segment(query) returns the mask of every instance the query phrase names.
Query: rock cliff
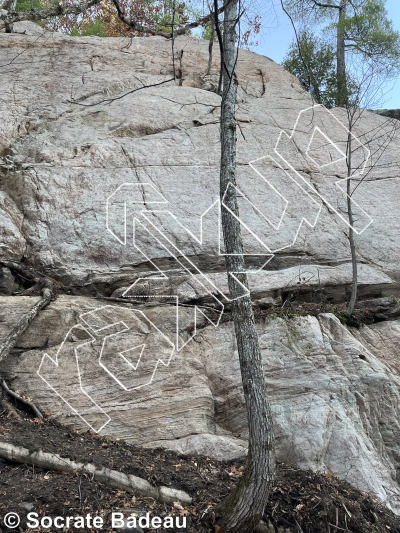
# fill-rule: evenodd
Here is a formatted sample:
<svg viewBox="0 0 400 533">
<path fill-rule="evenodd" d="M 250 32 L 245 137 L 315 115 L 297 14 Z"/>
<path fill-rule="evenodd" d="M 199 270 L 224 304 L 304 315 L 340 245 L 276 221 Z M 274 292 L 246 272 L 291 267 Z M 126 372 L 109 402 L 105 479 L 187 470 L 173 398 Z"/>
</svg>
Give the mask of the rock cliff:
<svg viewBox="0 0 400 533">
<path fill-rule="evenodd" d="M 40 313 L 3 365 L 2 371 L 15 389 L 25 393 L 57 419 L 78 428 L 99 431 L 147 446 L 162 446 L 185 453 L 202 453 L 216 458 L 241 457 L 246 453 L 246 420 L 232 323 L 219 321 L 229 303 L 219 227 L 219 137 L 218 57 L 207 77 L 208 43 L 185 36 L 175 40 L 175 74 L 172 69 L 171 43 L 160 38 L 132 39 L 75 38 L 38 31 L 34 25 L 25 25 L 24 34 L 0 34 L 1 101 L 0 160 L 0 258 L 24 261 L 63 283 L 63 294 Z M 242 50 L 238 57 L 238 193 L 254 306 L 280 305 L 289 294 L 300 294 L 304 300 L 345 301 L 351 282 L 343 159 L 347 137 L 344 111 L 316 108 L 295 78 L 268 58 Z M 273 408 L 277 452 L 279 459 L 340 476 L 366 492 L 372 492 L 400 514 L 400 383 L 398 359 L 400 324 L 394 319 L 353 330 L 328 313 L 313 317 L 271 317 L 258 320 L 265 375 Z M 400 200 L 398 157 L 400 141 L 393 120 L 365 111 L 355 125 L 353 142 L 359 147 L 352 182 L 361 299 L 398 295 L 400 278 L 398 205 Z M 36 301 L 35 296 L 10 296 L 25 289 L 23 281 L 2 268 L 0 307 L 0 334 L 5 335 Z"/>
</svg>

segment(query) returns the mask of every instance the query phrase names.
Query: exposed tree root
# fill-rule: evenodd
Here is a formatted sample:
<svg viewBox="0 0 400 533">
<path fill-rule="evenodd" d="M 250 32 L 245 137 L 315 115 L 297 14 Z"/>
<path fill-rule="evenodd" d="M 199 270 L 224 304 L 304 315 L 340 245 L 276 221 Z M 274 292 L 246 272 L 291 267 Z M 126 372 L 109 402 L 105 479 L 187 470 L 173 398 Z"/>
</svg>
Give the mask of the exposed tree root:
<svg viewBox="0 0 400 533">
<path fill-rule="evenodd" d="M 78 463 L 51 453 L 47 453 L 40 450 L 31 453 L 28 449 L 4 442 L 0 442 L 0 457 L 14 462 L 30 464 L 50 470 L 61 471 L 71 473 L 77 472 L 89 474 L 92 480 L 102 483 L 107 486 L 124 490 L 142 495 L 147 497 L 151 497 L 156 500 L 170 504 L 178 501 L 183 504 L 188 505 L 192 502 L 192 499 L 186 492 L 169 488 L 164 486 L 156 487 L 152 485 L 147 481 L 138 477 L 120 472 L 104 467 L 98 469 L 92 464 Z"/>
<path fill-rule="evenodd" d="M 6 392 L 11 396 L 15 398 L 19 401 L 28 406 L 32 409 L 38 418 L 43 419 L 43 415 L 35 405 L 18 394 L 11 390 L 9 388 L 4 380 L 2 380 L 1 385 Z"/>
</svg>

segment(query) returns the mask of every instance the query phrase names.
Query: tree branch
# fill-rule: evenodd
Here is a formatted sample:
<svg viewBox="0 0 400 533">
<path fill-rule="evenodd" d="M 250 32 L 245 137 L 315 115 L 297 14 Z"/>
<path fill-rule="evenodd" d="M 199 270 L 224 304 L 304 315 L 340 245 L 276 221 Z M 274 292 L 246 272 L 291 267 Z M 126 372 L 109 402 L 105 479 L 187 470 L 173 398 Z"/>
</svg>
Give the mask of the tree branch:
<svg viewBox="0 0 400 533">
<path fill-rule="evenodd" d="M 316 0 L 312 0 L 312 1 L 316 6 L 326 8 L 335 8 L 340 10 L 341 8 L 340 6 L 332 4 L 326 4 L 320 3 L 320 2 Z"/>
<path fill-rule="evenodd" d="M 170 38 L 185 34 L 190 30 L 203 25 L 210 21 L 213 17 L 215 13 L 211 13 L 195 21 L 187 24 L 181 28 L 174 31 L 168 32 L 147 26 L 140 25 L 133 19 L 126 17 L 118 0 L 112 0 L 117 12 L 119 18 L 134 31 L 142 33 L 145 33 L 156 36 L 161 36 L 168 39 Z M 217 14 L 223 13 L 235 0 L 229 0 L 225 5 L 218 9 Z"/>
<path fill-rule="evenodd" d="M 85 107 L 92 107 L 103 103 L 110 104 L 115 101 L 123 98 L 128 95 L 136 92 L 141 90 L 159 86 L 170 82 L 175 81 L 174 78 L 171 78 L 155 84 L 149 85 L 143 85 L 142 87 L 136 88 L 132 90 L 127 92 L 122 95 L 112 98 L 105 99 L 91 104 L 85 104 L 72 100 L 70 100 L 67 102 L 77 105 Z"/>
<path fill-rule="evenodd" d="M 71 14 L 77 15 L 93 6 L 98 4 L 101 0 L 92 0 L 81 5 L 71 5 L 65 6 L 59 5 L 55 7 L 37 11 L 33 9 L 29 11 L 15 11 L 0 15 L 0 29 L 1 29 L 13 23 L 26 20 L 33 21 L 46 19 Z"/>
<path fill-rule="evenodd" d="M 215 31 L 216 31 L 220 49 L 220 74 L 218 87 L 217 92 L 218 95 L 222 94 L 221 93 L 222 84 L 223 70 L 224 57 L 223 44 L 222 36 L 219 25 L 218 11 L 217 10 L 218 4 L 217 0 L 214 0 L 214 8 L 215 10 L 213 14 L 214 16 L 215 21 L 213 23 L 215 26 Z"/>
</svg>

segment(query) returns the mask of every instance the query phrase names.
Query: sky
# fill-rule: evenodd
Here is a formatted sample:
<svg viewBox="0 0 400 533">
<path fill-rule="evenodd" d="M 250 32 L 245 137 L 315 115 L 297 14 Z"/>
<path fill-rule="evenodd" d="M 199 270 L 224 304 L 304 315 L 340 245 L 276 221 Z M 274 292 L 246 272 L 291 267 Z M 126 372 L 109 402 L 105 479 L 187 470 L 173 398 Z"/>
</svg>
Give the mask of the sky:
<svg viewBox="0 0 400 533">
<path fill-rule="evenodd" d="M 279 0 L 274 0 L 276 16 L 272 16 L 267 22 L 264 22 L 261 34 L 258 40 L 260 45 L 252 49 L 258 53 L 264 55 L 279 63 L 281 63 L 292 40 L 294 35 L 293 29 L 291 24 L 282 10 Z M 393 86 L 393 81 L 387 89 L 388 91 L 386 96 L 387 100 L 382 107 L 389 109 L 400 109 L 400 77 Z M 386 0 L 386 7 L 389 18 L 393 21 L 393 25 L 396 30 L 400 32 L 400 0 Z"/>
</svg>

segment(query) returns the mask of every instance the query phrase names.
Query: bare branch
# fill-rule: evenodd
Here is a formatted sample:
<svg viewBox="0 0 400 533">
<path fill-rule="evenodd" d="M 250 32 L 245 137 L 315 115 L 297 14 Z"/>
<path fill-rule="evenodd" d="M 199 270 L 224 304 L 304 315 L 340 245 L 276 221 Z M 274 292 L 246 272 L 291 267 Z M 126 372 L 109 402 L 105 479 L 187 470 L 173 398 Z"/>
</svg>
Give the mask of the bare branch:
<svg viewBox="0 0 400 533">
<path fill-rule="evenodd" d="M 143 85 L 142 87 L 136 88 L 121 95 L 116 97 L 103 100 L 90 104 L 83 104 L 79 102 L 72 100 L 70 100 L 67 102 L 77 105 L 85 107 L 92 107 L 103 103 L 108 104 L 110 104 L 115 101 L 123 98 L 128 95 L 144 89 L 155 87 L 162 85 L 169 82 L 176 81 L 172 78 L 163 81 L 159 83 L 148 85 Z"/>
<path fill-rule="evenodd" d="M 312 0 L 312 1 L 316 6 L 326 8 L 335 8 L 340 10 L 341 8 L 341 6 L 332 4 L 326 4 L 320 3 L 320 2 L 316 0 Z"/>
<path fill-rule="evenodd" d="M 221 94 L 222 81 L 223 73 L 223 64 L 224 60 L 223 47 L 223 42 L 221 33 L 219 25 L 218 11 L 217 10 L 218 4 L 217 0 L 214 0 L 214 8 L 215 10 L 213 14 L 215 19 L 214 26 L 215 24 L 215 30 L 217 34 L 220 50 L 221 61 L 220 70 L 220 74 L 218 87 L 217 94 Z"/>
<path fill-rule="evenodd" d="M 168 39 L 184 34 L 191 30 L 204 25 L 210 21 L 215 14 L 211 13 L 178 29 L 173 32 L 168 32 L 154 28 L 154 27 L 140 25 L 133 19 L 129 19 L 124 13 L 118 0 L 112 0 L 113 3 L 117 11 L 118 17 L 135 32 L 157 36 L 161 36 Z M 217 10 L 217 15 L 222 13 L 236 0 L 229 0 L 226 4 Z"/>
<path fill-rule="evenodd" d="M 0 15 L 0 29 L 1 29 L 13 23 L 26 20 L 33 21 L 48 19 L 49 18 L 72 14 L 78 15 L 93 6 L 98 4 L 101 0 L 92 0 L 81 5 L 71 5 L 65 6 L 59 5 L 55 7 L 42 10 L 19 11 L 15 11 Z"/>
</svg>

